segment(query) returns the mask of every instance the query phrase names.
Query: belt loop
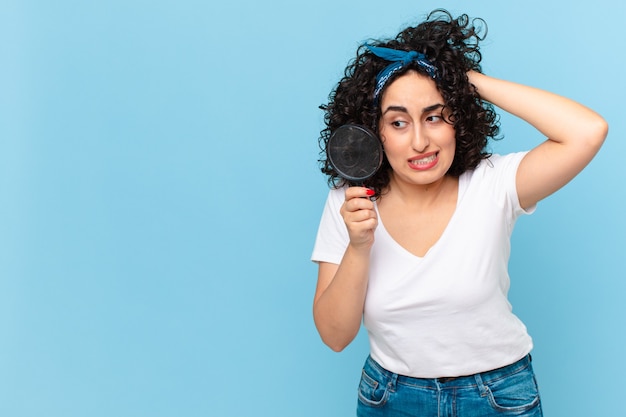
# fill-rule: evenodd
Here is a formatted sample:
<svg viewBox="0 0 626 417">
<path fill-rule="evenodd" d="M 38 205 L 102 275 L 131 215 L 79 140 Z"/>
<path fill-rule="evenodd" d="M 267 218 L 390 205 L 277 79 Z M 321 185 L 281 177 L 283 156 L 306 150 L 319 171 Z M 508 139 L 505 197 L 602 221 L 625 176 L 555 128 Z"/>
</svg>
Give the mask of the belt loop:
<svg viewBox="0 0 626 417">
<path fill-rule="evenodd" d="M 478 373 L 474 375 L 478 389 L 480 393 L 481 397 L 483 397 L 487 395 L 487 388 L 484 383 L 480 373 Z"/>
<path fill-rule="evenodd" d="M 394 373 L 390 373 L 390 379 L 387 386 L 388 386 L 388 388 L 391 392 L 395 392 L 396 390 L 396 386 L 397 382 L 398 374 Z"/>
</svg>

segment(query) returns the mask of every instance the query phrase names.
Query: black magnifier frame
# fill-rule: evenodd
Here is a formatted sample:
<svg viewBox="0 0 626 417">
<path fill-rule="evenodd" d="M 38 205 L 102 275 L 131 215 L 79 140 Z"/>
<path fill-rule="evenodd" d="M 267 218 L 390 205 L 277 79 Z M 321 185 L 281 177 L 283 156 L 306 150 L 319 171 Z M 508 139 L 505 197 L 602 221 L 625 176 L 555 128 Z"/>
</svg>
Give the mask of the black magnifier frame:
<svg viewBox="0 0 626 417">
<path fill-rule="evenodd" d="M 341 177 L 348 181 L 361 185 L 375 174 L 382 165 L 383 157 L 383 151 L 382 144 L 377 135 L 365 126 L 354 124 L 345 124 L 336 129 L 331 135 L 327 144 L 327 155 L 330 164 Z"/>
</svg>

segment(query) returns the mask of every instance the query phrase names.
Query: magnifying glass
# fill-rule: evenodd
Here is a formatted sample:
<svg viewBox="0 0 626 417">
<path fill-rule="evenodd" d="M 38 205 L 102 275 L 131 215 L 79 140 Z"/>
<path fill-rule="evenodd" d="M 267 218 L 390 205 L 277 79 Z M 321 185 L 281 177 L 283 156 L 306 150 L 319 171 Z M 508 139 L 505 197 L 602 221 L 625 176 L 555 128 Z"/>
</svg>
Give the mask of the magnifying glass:
<svg viewBox="0 0 626 417">
<path fill-rule="evenodd" d="M 381 142 L 373 132 L 364 126 L 353 124 L 347 124 L 341 126 L 334 131 L 330 137 L 327 146 L 327 153 L 330 164 L 337 172 L 344 179 L 358 184 L 362 184 L 376 173 L 382 164 L 383 158 L 383 150 Z"/>
</svg>

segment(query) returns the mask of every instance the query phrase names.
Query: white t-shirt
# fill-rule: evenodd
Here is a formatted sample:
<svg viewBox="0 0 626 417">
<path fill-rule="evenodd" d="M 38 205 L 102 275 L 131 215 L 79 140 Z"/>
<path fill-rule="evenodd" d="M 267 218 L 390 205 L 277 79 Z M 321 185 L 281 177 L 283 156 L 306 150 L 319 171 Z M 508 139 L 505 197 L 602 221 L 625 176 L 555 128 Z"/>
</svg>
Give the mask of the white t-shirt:
<svg viewBox="0 0 626 417">
<path fill-rule="evenodd" d="M 369 335 L 371 355 L 385 369 L 402 375 L 425 378 L 462 376 L 495 369 L 512 363 L 528 354 L 532 348 L 532 341 L 524 325 L 513 313 L 507 297 L 509 286 L 508 264 L 510 253 L 510 239 L 516 219 L 522 214 L 534 211 L 525 211 L 520 207 L 515 185 L 515 173 L 525 153 L 516 153 L 503 156 L 495 155 L 484 161 L 474 170 L 464 173 L 459 179 L 457 207 L 441 237 L 422 258 L 413 255 L 397 243 L 387 232 L 380 218 L 371 252 L 369 281 L 364 310 L 364 323 Z M 329 191 L 312 256 L 313 261 L 340 264 L 349 240 L 347 230 L 339 211 L 345 197 L 343 188 Z"/>
</svg>

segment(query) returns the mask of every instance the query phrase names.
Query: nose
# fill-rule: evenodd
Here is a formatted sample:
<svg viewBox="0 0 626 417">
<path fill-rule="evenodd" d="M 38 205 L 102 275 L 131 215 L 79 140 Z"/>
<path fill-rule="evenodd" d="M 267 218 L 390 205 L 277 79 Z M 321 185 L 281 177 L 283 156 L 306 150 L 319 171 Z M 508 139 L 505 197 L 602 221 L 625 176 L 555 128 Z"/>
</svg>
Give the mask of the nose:
<svg viewBox="0 0 626 417">
<path fill-rule="evenodd" d="M 411 141 L 412 149 L 419 153 L 423 153 L 428 147 L 430 142 L 427 133 L 422 130 L 420 126 L 416 126 L 413 130 L 413 136 Z"/>
</svg>

